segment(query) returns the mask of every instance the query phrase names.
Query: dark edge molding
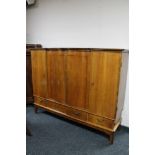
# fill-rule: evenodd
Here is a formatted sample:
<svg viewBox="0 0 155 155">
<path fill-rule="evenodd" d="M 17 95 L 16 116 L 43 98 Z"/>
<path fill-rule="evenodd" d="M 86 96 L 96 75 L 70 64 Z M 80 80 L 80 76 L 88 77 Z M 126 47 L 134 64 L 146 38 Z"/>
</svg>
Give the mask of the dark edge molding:
<svg viewBox="0 0 155 155">
<path fill-rule="evenodd" d="M 78 51 L 83 50 L 84 50 L 88 52 L 91 52 L 92 50 L 95 51 L 102 51 L 100 52 L 105 51 L 119 52 L 123 52 L 127 53 L 130 51 L 126 49 L 122 49 L 108 48 L 39 48 L 35 47 L 37 48 L 29 48 L 29 50 L 48 50 L 46 51 L 55 50 L 60 50 L 64 51 L 71 50 L 80 50 Z"/>
<path fill-rule="evenodd" d="M 129 50 L 128 49 L 124 49 L 123 52 L 128 53 L 129 53 Z"/>
</svg>

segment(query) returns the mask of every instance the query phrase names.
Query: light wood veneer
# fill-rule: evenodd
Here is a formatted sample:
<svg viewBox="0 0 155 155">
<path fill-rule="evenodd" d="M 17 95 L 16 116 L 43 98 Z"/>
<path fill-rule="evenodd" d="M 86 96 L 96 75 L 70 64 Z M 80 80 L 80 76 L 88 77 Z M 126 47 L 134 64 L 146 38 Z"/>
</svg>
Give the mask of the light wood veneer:
<svg viewBox="0 0 155 155">
<path fill-rule="evenodd" d="M 121 49 L 58 49 L 55 48 L 51 49 L 32 49 L 31 53 L 33 86 L 35 103 L 35 109 L 37 112 L 37 108 L 42 108 L 53 113 L 64 117 L 71 120 L 96 129 L 106 133 L 110 136 L 110 142 L 113 143 L 114 134 L 118 127 L 121 121 L 121 113 L 123 108 L 125 92 L 126 79 L 128 64 L 128 53 Z"/>
</svg>

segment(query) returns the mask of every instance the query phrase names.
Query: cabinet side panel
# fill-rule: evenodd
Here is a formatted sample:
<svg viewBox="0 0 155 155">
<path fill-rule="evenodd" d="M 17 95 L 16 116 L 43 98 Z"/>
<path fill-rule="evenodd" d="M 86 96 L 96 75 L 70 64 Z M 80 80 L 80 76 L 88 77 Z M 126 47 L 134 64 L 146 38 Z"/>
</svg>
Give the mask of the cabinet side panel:
<svg viewBox="0 0 155 155">
<path fill-rule="evenodd" d="M 33 97 L 32 81 L 32 75 L 31 60 L 31 56 L 30 52 L 27 52 L 26 55 L 26 103 L 33 103 L 34 102 Z"/>
<path fill-rule="evenodd" d="M 44 50 L 35 50 L 33 51 L 32 49 L 31 53 L 31 57 L 32 69 L 32 74 L 33 90 L 33 95 L 35 96 L 46 97 L 47 89 L 47 79 L 46 62 L 46 51 Z"/>
<path fill-rule="evenodd" d="M 127 53 L 122 53 L 122 64 L 120 76 L 119 89 L 118 99 L 117 110 L 115 122 L 116 124 L 121 118 L 121 114 L 123 109 L 125 96 L 126 86 L 127 75 L 128 67 L 128 60 L 129 54 Z"/>
</svg>

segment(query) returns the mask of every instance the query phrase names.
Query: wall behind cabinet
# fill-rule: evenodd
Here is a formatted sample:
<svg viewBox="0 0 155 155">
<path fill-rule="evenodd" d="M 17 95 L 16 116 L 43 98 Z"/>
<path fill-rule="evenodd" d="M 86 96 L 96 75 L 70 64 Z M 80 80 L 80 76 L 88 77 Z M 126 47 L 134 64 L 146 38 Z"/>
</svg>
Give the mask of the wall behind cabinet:
<svg viewBox="0 0 155 155">
<path fill-rule="evenodd" d="M 37 0 L 36 5 L 27 9 L 27 43 L 41 43 L 45 47 L 86 47 L 116 48 L 123 48 L 128 49 L 129 45 L 128 33 L 129 33 L 128 27 L 129 23 L 128 10 L 128 0 Z M 129 125 L 128 118 L 128 86 L 127 88 L 126 97 L 122 124 L 127 126 Z"/>
</svg>

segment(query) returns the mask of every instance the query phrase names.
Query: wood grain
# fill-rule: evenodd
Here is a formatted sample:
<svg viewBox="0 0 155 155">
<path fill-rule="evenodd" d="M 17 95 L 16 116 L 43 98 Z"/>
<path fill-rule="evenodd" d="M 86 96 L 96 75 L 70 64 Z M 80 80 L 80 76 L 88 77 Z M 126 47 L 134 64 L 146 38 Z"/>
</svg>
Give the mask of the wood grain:
<svg viewBox="0 0 155 155">
<path fill-rule="evenodd" d="M 59 102 L 64 103 L 65 103 L 65 80 L 64 63 L 64 52 L 62 52 L 59 50 L 54 50 L 52 51 L 48 51 L 47 54 L 47 64 L 48 80 L 48 98 L 53 99 Z"/>
<path fill-rule="evenodd" d="M 45 99 L 47 92 L 47 78 L 46 61 L 46 54 L 45 50 L 41 50 L 35 51 L 31 50 L 31 55 L 32 71 L 33 91 L 34 97 L 35 95 L 37 96 L 44 97 Z"/>
<path fill-rule="evenodd" d="M 88 122 L 90 122 L 97 125 L 104 126 L 108 128 L 113 128 L 114 126 L 114 121 L 106 119 L 107 118 L 92 115 L 90 114 L 88 114 Z"/>
<path fill-rule="evenodd" d="M 75 52 L 69 51 L 67 52 L 65 52 L 66 68 L 66 103 L 71 106 L 76 107 L 83 109 L 86 109 L 87 107 L 87 70 L 87 59 L 88 53 L 83 51 L 78 52 L 74 51 Z"/>
<path fill-rule="evenodd" d="M 118 92 L 119 77 L 120 71 L 121 57 L 121 53 L 111 52 L 99 52 L 93 51 L 91 54 L 89 68 L 90 66 L 90 80 L 89 99 L 89 112 L 91 112 L 100 115 L 98 116 L 102 116 L 114 119 L 115 117 L 116 108 L 117 102 L 116 104 Z"/>
<path fill-rule="evenodd" d="M 94 128 L 98 130 L 102 131 L 109 135 L 111 143 L 113 142 L 114 134 L 120 123 L 121 113 L 123 108 L 125 92 L 126 78 L 127 73 L 128 53 L 124 52 L 120 49 L 116 50 L 112 49 L 103 50 L 99 49 L 73 49 L 56 48 L 52 49 L 38 49 L 32 50 L 32 69 L 33 85 L 35 100 L 35 106 L 36 110 L 39 107 L 51 112 L 80 123 Z"/>
<path fill-rule="evenodd" d="M 32 81 L 32 72 L 31 65 L 32 67 L 31 62 L 31 53 L 29 49 L 31 48 L 35 48 L 40 47 L 41 49 L 42 45 L 38 44 L 26 44 L 26 103 L 29 104 L 35 103 L 34 102 L 33 92 Z"/>
</svg>

